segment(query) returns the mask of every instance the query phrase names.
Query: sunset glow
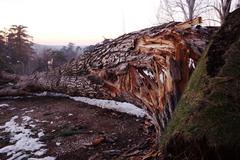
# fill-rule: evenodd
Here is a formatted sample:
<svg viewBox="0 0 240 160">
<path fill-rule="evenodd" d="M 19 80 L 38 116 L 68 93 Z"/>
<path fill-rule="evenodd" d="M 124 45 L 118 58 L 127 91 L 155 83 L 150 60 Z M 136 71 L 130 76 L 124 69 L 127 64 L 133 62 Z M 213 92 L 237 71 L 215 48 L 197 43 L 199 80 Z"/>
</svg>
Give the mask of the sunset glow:
<svg viewBox="0 0 240 160">
<path fill-rule="evenodd" d="M 0 3 L 1 8 L 0 13 L 0 17 L 1 21 L 0 25 L 0 29 L 9 28 L 12 24 L 20 25 L 24 25 L 28 27 L 28 33 L 34 37 L 34 42 L 44 44 L 66 44 L 71 42 L 82 45 L 94 44 L 95 43 L 101 41 L 105 38 L 114 38 L 122 34 L 154 25 L 156 22 L 155 15 L 157 8 L 158 0 L 80 0 L 1 0 Z"/>
</svg>

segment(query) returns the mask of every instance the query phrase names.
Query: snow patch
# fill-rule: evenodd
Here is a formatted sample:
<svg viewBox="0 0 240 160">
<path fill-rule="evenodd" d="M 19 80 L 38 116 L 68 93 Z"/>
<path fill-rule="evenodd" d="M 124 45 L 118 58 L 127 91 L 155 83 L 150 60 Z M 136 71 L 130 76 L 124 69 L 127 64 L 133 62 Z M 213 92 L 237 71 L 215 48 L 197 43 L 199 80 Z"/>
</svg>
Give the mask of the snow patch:
<svg viewBox="0 0 240 160">
<path fill-rule="evenodd" d="M 44 134 L 42 130 L 40 130 L 42 131 L 38 133 L 38 137 L 40 138 L 40 137 L 44 136 Z"/>
<path fill-rule="evenodd" d="M 90 105 L 94 105 L 102 108 L 111 109 L 116 111 L 125 113 L 139 117 L 146 117 L 151 119 L 151 118 L 144 109 L 142 109 L 130 103 L 124 102 L 120 102 L 112 100 L 106 100 L 98 99 L 83 97 L 74 97 L 66 95 L 67 94 L 58 93 L 43 91 L 45 92 L 39 93 L 35 93 L 31 95 L 33 96 L 28 96 L 26 97 L 40 96 L 40 97 L 44 96 L 55 97 L 64 97 L 72 99 L 76 101 L 79 101 L 90 104 Z M 147 71 L 149 72 L 144 73 L 151 77 L 153 76 L 151 72 Z M 19 98 L 25 98 L 23 97 L 16 97 Z M 41 121 L 44 122 L 49 122 L 47 121 Z M 53 124 L 53 122 L 50 123 Z M 12 99 L 14 99 L 13 97 Z"/>
<path fill-rule="evenodd" d="M 37 127 L 36 126 L 35 124 L 30 124 L 29 126 L 33 128 Z"/>
<path fill-rule="evenodd" d="M 143 109 L 139 108 L 132 104 L 125 102 L 119 102 L 111 100 L 92 99 L 91 98 L 83 97 L 82 97 L 69 97 L 72 99 L 76 101 L 79 101 L 87 103 L 91 105 L 95 105 L 99 107 L 104 108 L 110 109 L 121 112 L 126 113 L 133 115 L 136 115 L 138 117 L 143 117 L 147 115 L 147 114 Z"/>
<path fill-rule="evenodd" d="M 42 143 L 39 139 L 40 138 L 34 138 L 36 134 L 37 133 L 33 133 L 29 127 L 33 122 L 31 118 L 32 117 L 26 116 L 21 117 L 23 123 L 19 124 L 15 121 L 18 119 L 20 120 L 19 116 L 14 116 L 7 122 L 2 126 L 0 126 L 0 129 L 4 129 L 3 132 L 11 133 L 10 134 L 10 141 L 11 145 L 6 146 L 0 149 L 0 153 L 7 153 L 8 158 L 8 160 L 15 159 L 19 159 L 19 160 L 30 157 L 31 156 L 42 156 L 46 153 L 47 149 L 43 149 L 46 145 Z M 37 136 L 40 137 L 44 134 L 41 130 L 41 132 L 37 134 L 41 134 Z M 54 159 L 56 159 L 53 157 L 49 157 Z"/>
<path fill-rule="evenodd" d="M 56 146 L 60 146 L 62 144 L 60 142 L 56 142 Z"/>
<path fill-rule="evenodd" d="M 40 156 L 44 155 L 47 151 L 47 149 L 41 149 L 37 151 L 33 154 L 36 156 Z"/>
<path fill-rule="evenodd" d="M 31 113 L 35 111 L 33 110 L 28 110 L 30 111 L 25 111 L 24 114 L 29 113 Z"/>
<path fill-rule="evenodd" d="M 98 99 L 83 97 L 77 97 L 69 96 L 65 94 L 59 93 L 50 92 L 44 91 L 46 92 L 38 93 L 33 94 L 36 96 L 42 96 L 59 97 L 66 97 L 72 99 L 76 101 L 79 101 L 90 104 L 90 105 L 94 105 L 102 108 L 111 109 L 116 111 L 125 113 L 139 117 L 149 117 L 149 116 L 145 110 L 138 107 L 130 103 L 124 102 L 119 102 L 112 100 L 106 100 Z M 53 122 L 50 123 L 53 124 Z M 150 75 L 150 72 L 149 73 Z"/>
<path fill-rule="evenodd" d="M 33 96 L 38 96 L 43 97 L 41 96 L 45 97 L 43 96 L 57 97 L 67 97 L 67 95 L 62 93 L 58 93 L 43 91 L 45 92 L 37 93 L 33 93 Z"/>
<path fill-rule="evenodd" d="M 28 122 L 31 120 L 31 117 L 27 116 L 24 116 L 22 117 L 23 121 Z"/>
<path fill-rule="evenodd" d="M 13 86 L 14 84 L 10 82 L 9 81 L 8 85 Z"/>
<path fill-rule="evenodd" d="M 0 104 L 0 107 L 8 107 L 10 105 L 6 104 Z"/>
</svg>

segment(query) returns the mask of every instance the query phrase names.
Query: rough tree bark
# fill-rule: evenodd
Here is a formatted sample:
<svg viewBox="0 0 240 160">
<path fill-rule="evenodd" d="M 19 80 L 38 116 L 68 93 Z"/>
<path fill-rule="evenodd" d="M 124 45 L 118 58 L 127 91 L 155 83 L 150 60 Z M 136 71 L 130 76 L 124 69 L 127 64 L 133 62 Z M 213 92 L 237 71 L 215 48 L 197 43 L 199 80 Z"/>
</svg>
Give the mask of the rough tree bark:
<svg viewBox="0 0 240 160">
<path fill-rule="evenodd" d="M 165 159 L 169 160 L 172 159 L 176 160 L 189 159 L 199 160 L 208 159 L 214 159 L 223 160 L 227 159 L 236 160 L 240 159 L 240 97 L 240 18 L 240 9 L 236 9 L 233 13 L 230 13 L 223 25 L 213 38 L 206 52 L 202 57 L 187 86 L 178 104 L 170 122 L 161 138 Z"/>
<path fill-rule="evenodd" d="M 201 55 L 203 50 L 208 42 L 210 34 L 209 29 L 191 29 L 191 26 L 200 22 L 200 18 L 195 20 L 183 23 L 178 23 L 174 22 L 155 27 L 149 28 L 123 35 L 116 39 L 104 42 L 95 46 L 93 50 L 89 51 L 75 60 L 61 67 L 48 72 L 37 73 L 28 77 L 24 76 L 11 75 L 4 72 L 1 73 L 1 79 L 5 81 L 11 81 L 16 83 L 12 86 L 6 85 L 0 89 L 0 96 L 26 95 L 31 92 L 50 91 L 65 93 L 69 95 L 74 95 L 104 99 L 112 99 L 120 101 L 127 101 L 145 109 L 148 113 L 154 124 L 159 136 L 165 127 L 178 100 L 186 84 L 193 69 Z"/>
</svg>

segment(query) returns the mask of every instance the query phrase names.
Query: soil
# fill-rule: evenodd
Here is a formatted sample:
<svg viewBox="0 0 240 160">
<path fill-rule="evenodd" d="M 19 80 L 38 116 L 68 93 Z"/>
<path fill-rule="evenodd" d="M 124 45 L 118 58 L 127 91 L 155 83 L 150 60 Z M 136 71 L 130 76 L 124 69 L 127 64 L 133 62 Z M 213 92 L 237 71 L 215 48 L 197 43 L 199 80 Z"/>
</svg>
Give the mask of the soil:
<svg viewBox="0 0 240 160">
<path fill-rule="evenodd" d="M 75 159 L 80 160 L 125 159 L 133 159 L 131 160 L 143 159 L 148 154 L 152 152 L 151 148 L 153 148 L 155 134 L 153 130 L 153 126 L 150 125 L 149 121 L 144 118 L 140 118 L 123 113 L 116 112 L 108 109 L 103 109 L 80 102 L 77 102 L 67 98 L 45 97 L 34 97 L 30 98 L 10 99 L 0 99 L 1 104 L 6 103 L 10 105 L 6 108 L 0 107 L 0 125 L 4 125 L 8 121 L 14 116 L 18 115 L 19 117 L 24 115 L 31 117 L 36 125 L 35 130 L 43 130 L 45 135 L 40 140 L 46 144 L 48 150 L 44 157 L 49 156 L 55 157 L 59 160 L 73 160 Z M 8 158 L 6 154 L 0 154 L 0 159 L 3 160 Z M 10 144 L 2 141 L 2 142 L 0 144 L 0 148 Z M 3 134 L 0 130 L 0 135 Z"/>
</svg>

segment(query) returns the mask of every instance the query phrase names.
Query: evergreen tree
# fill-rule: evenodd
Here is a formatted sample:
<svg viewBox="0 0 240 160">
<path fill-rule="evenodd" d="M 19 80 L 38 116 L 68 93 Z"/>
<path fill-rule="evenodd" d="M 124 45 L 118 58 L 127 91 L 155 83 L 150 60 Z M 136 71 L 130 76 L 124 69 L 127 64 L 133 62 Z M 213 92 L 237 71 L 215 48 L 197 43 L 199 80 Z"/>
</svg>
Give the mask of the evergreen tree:
<svg viewBox="0 0 240 160">
<path fill-rule="evenodd" d="M 27 34 L 27 27 L 22 25 L 12 25 L 9 31 L 7 38 L 8 49 L 10 50 L 15 61 L 15 63 L 19 63 L 21 66 L 23 74 L 24 73 L 28 72 L 29 66 L 29 61 L 31 58 L 34 52 L 34 51 L 32 47 L 33 46 L 32 37 Z"/>
</svg>

